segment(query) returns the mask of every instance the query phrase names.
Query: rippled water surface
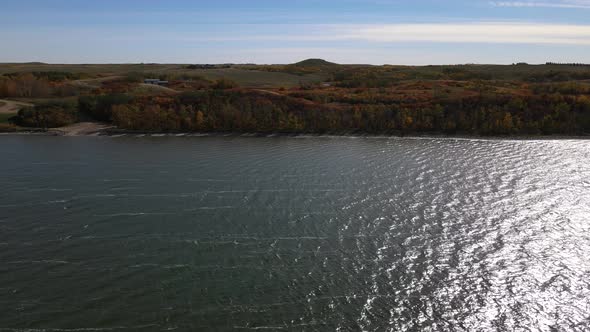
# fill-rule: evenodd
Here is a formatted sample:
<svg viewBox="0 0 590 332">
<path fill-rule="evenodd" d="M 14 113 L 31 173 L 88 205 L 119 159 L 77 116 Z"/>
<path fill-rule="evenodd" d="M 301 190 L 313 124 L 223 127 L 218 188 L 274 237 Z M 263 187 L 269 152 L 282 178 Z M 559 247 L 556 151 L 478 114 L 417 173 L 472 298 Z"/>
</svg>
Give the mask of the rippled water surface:
<svg viewBox="0 0 590 332">
<path fill-rule="evenodd" d="M 144 331 L 185 330 L 396 331 L 584 331 L 590 330 L 590 140 L 541 140 L 537 141 L 346 138 L 145 138 L 128 137 L 112 138 L 4 137 L 0 137 L 0 331 Z"/>
</svg>

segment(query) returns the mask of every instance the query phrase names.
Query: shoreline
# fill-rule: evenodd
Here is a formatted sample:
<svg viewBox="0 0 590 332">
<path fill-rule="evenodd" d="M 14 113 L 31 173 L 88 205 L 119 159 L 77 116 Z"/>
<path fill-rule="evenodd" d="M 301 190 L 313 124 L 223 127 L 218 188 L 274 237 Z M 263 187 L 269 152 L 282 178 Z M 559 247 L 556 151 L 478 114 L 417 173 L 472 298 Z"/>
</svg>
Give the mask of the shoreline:
<svg viewBox="0 0 590 332">
<path fill-rule="evenodd" d="M 12 132 L 0 132 L 0 136 L 51 136 L 74 137 L 133 137 L 137 138 L 146 137 L 230 137 L 253 138 L 366 138 L 389 139 L 457 139 L 484 140 L 590 140 L 590 134 L 586 135 L 501 135 L 478 135 L 460 134 L 452 135 L 440 133 L 398 133 L 376 134 L 345 132 L 321 133 L 307 133 L 303 132 L 297 133 L 273 132 L 228 132 L 224 131 L 210 132 L 166 132 L 138 131 L 118 129 L 103 123 L 97 123 L 90 125 L 87 123 L 78 123 L 68 127 L 53 128 L 45 130 L 36 128 L 26 128 Z M 78 130 L 82 127 L 91 129 L 85 130 Z"/>
</svg>

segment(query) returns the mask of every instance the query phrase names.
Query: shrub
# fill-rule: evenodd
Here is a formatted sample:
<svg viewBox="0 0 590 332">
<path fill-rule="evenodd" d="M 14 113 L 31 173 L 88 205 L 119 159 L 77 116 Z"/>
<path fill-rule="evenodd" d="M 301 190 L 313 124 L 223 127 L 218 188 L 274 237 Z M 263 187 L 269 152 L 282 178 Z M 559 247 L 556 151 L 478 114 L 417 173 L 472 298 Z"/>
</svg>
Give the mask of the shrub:
<svg viewBox="0 0 590 332">
<path fill-rule="evenodd" d="M 239 87 L 239 85 L 234 81 L 229 79 L 223 78 L 216 81 L 215 82 L 212 87 L 214 89 L 224 90 L 227 89 L 231 89 Z"/>
<path fill-rule="evenodd" d="M 28 127 L 45 128 L 49 128 L 65 126 L 76 122 L 78 118 L 74 104 L 63 102 L 49 102 L 30 108 L 21 109 L 18 114 L 14 119 L 15 123 L 22 126 Z"/>
<path fill-rule="evenodd" d="M 16 132 L 18 129 L 18 127 L 12 124 L 4 123 L 0 123 L 0 132 Z"/>
</svg>

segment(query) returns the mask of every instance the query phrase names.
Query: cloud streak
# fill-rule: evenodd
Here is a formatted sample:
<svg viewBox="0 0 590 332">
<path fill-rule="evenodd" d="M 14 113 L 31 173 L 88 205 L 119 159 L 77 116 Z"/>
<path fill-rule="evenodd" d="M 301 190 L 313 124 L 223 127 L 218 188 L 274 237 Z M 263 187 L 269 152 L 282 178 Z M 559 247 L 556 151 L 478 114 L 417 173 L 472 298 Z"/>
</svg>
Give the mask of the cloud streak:
<svg viewBox="0 0 590 332">
<path fill-rule="evenodd" d="M 519 44 L 554 44 L 577 45 L 590 45 L 590 25 L 539 24 L 521 23 L 491 22 L 493 23 L 443 24 L 400 24 L 369 26 L 361 26 L 345 29 L 338 37 L 343 38 L 376 42 L 433 42 L 456 43 L 496 43 Z"/>
<path fill-rule="evenodd" d="M 484 23 L 424 23 L 390 24 L 336 25 L 300 25 L 287 30 L 285 26 L 278 26 L 272 34 L 266 33 L 262 34 L 250 31 L 248 26 L 242 26 L 238 29 L 227 34 L 220 34 L 216 36 L 202 36 L 188 35 L 171 37 L 180 39 L 185 42 L 195 42 L 202 41 L 217 42 L 270 41 L 283 43 L 292 42 L 358 42 L 381 43 L 412 42 L 451 43 L 521 44 L 556 45 L 590 45 L 590 25 L 580 25 L 504 22 L 486 22 Z M 266 30 L 273 30 L 266 26 Z M 299 32 L 292 33 L 286 30 Z"/>
<path fill-rule="evenodd" d="M 590 1 L 582 0 L 564 0 L 562 1 L 546 2 L 532 1 L 491 1 L 490 5 L 494 7 L 524 8 L 554 8 L 577 9 L 590 9 Z"/>
</svg>

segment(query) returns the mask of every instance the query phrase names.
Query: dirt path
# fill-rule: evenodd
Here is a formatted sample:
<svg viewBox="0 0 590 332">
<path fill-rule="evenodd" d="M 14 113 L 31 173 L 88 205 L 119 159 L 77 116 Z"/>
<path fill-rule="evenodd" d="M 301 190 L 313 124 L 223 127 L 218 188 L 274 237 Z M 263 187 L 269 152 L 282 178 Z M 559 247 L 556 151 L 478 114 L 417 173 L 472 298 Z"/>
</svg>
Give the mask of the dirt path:
<svg viewBox="0 0 590 332">
<path fill-rule="evenodd" d="M 166 86 L 162 86 L 151 84 L 140 83 L 137 90 L 135 91 L 142 91 L 156 93 L 162 93 L 175 94 L 179 92 L 175 90 L 167 87 Z"/>
<path fill-rule="evenodd" d="M 69 84 L 76 86 L 94 89 L 96 88 L 100 88 L 102 84 L 108 81 L 116 80 L 121 78 L 124 76 L 108 76 L 104 77 L 88 79 L 85 79 L 77 80 L 69 82 Z"/>
<path fill-rule="evenodd" d="M 81 123 L 76 123 L 72 125 L 58 128 L 51 129 L 52 131 L 56 131 L 66 136 L 94 136 L 100 134 L 100 132 L 106 129 L 114 127 L 111 125 L 103 123 L 91 122 L 79 122 Z"/>
<path fill-rule="evenodd" d="M 278 92 L 262 89 L 255 89 L 252 91 L 255 91 L 268 94 L 270 95 L 279 96 L 285 96 L 290 97 L 286 94 L 282 94 Z M 301 102 L 308 105 L 315 105 L 316 103 L 310 100 L 303 98 L 295 98 L 297 99 Z"/>
<path fill-rule="evenodd" d="M 283 96 L 283 95 L 277 92 L 263 89 L 254 89 L 254 91 L 256 91 L 269 94 L 277 96 Z"/>
<path fill-rule="evenodd" d="M 13 114 L 18 112 L 21 108 L 34 106 L 33 105 L 29 103 L 13 101 L 9 100 L 0 100 L 0 114 Z"/>
</svg>

